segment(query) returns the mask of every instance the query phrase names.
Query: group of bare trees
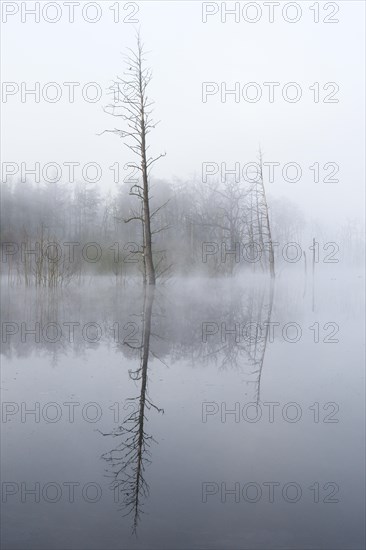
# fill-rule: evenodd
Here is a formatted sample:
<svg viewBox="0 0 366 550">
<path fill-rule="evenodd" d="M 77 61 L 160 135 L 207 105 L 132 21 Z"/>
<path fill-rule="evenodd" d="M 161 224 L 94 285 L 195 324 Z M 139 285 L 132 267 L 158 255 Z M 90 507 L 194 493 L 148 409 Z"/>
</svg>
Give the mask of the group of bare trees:
<svg viewBox="0 0 366 550">
<path fill-rule="evenodd" d="M 160 180 L 149 181 L 153 196 L 150 200 L 150 228 L 155 278 L 172 274 L 177 275 L 227 276 L 251 273 L 271 273 L 271 267 L 277 276 L 292 265 L 283 258 L 283 244 L 292 242 L 299 243 L 310 261 L 313 235 L 320 242 L 320 253 L 325 242 L 334 241 L 339 249 L 337 256 L 344 264 L 356 267 L 363 260 L 360 252 L 365 244 L 361 225 L 354 221 L 339 226 L 335 233 L 329 228 L 306 224 L 301 210 L 288 200 L 270 198 L 270 208 L 265 206 L 264 200 L 268 201 L 260 182 L 237 182 L 233 180 L 205 182 L 195 180 L 171 183 Z M 59 285 L 72 281 L 82 282 L 88 276 L 108 275 L 114 277 L 117 284 L 122 284 L 131 276 L 144 276 L 143 251 L 143 225 L 141 219 L 124 223 L 138 210 L 140 198 L 129 194 L 129 185 L 120 184 L 116 193 L 103 196 L 92 186 L 55 183 L 55 199 L 51 199 L 49 185 L 16 182 L 3 186 L 1 218 L 2 272 L 12 284 L 46 285 L 57 280 Z M 97 254 L 97 248 L 83 249 L 87 243 L 94 243 L 100 248 L 98 261 L 92 261 Z M 204 251 L 208 246 L 213 252 L 205 257 Z M 293 265 L 303 266 L 304 259 Z M 35 250 L 45 251 L 42 257 Z"/>
<path fill-rule="evenodd" d="M 149 176 L 151 166 L 164 155 L 149 156 L 149 146 L 147 142 L 147 136 L 156 125 L 151 117 L 153 104 L 147 93 L 152 74 L 150 69 L 145 67 L 144 50 L 139 33 L 136 52 L 130 49 L 125 61 L 128 68 L 123 77 L 119 77 L 111 84 L 110 91 L 114 101 L 105 108 L 107 113 L 123 121 L 123 127 L 105 131 L 111 132 L 124 139 L 126 145 L 139 160 L 128 165 L 140 172 L 139 182 L 132 185 L 129 192 L 130 196 L 136 196 L 139 200 L 137 209 L 132 210 L 132 214 L 123 220 L 127 223 L 133 221 L 140 221 L 142 228 L 142 249 L 143 275 L 145 284 L 154 285 L 156 280 L 156 273 L 153 254 L 153 235 L 167 229 L 169 225 L 153 230 L 151 226 L 152 218 L 166 205 L 168 201 L 151 211 L 151 192 Z M 202 213 L 201 220 L 196 220 L 193 212 L 192 220 L 188 220 L 192 241 L 193 233 L 193 226 L 199 224 L 211 228 L 213 232 L 218 229 L 222 231 L 223 245 L 228 241 L 231 254 L 234 248 L 242 243 L 245 230 L 250 234 L 249 245 L 253 248 L 255 238 L 258 237 L 262 249 L 261 255 L 265 253 L 264 239 L 268 241 L 268 260 L 264 259 L 262 267 L 268 264 L 271 277 L 275 277 L 274 257 L 267 200 L 263 179 L 262 160 L 262 153 L 260 152 L 258 173 L 254 183 L 248 190 L 241 184 L 235 185 L 230 181 L 220 190 L 216 185 L 213 191 L 220 200 L 217 210 L 212 217 L 206 212 Z M 247 217 L 247 212 L 242 204 L 249 193 L 251 197 L 250 214 L 250 223 Z M 234 270 L 234 264 L 231 256 L 227 265 L 230 275 Z"/>
<path fill-rule="evenodd" d="M 58 286 L 76 278 L 79 282 L 85 274 L 113 274 L 118 284 L 131 274 L 141 273 L 145 284 L 154 285 L 158 278 L 172 273 L 186 275 L 199 273 L 210 276 L 231 276 L 240 272 L 251 271 L 267 273 L 274 279 L 283 261 L 279 248 L 275 249 L 274 243 L 300 241 L 303 225 L 301 212 L 287 201 L 271 199 L 269 204 L 264 178 L 262 153 L 260 149 L 256 172 L 249 181 L 230 175 L 224 180 L 168 182 L 151 179 L 151 168 L 165 154 L 150 155 L 150 133 L 156 125 L 152 118 L 153 103 L 148 94 L 152 73 L 145 65 L 144 47 L 138 35 L 136 51 L 130 50 L 125 60 L 126 71 L 110 85 L 111 102 L 104 110 L 118 122 L 118 127 L 103 131 L 115 134 L 136 158 L 126 165 L 138 173 L 139 178 L 118 185 L 117 193 L 102 196 L 98 186 L 87 182 L 69 183 L 55 182 L 51 183 L 7 182 L 2 187 L 1 233 L 3 258 L 8 279 L 13 284 L 23 282 L 40 286 Z M 350 224 L 339 235 L 340 240 L 349 241 L 347 247 L 353 261 L 357 261 L 360 238 L 355 246 Z M 91 241 L 97 244 L 97 261 L 91 260 L 83 254 L 83 245 Z M 61 256 L 56 259 L 48 253 L 52 243 L 57 248 L 63 247 Z M 37 257 L 33 252 L 36 246 L 47 249 L 47 253 Z M 78 243 L 72 250 L 72 259 L 65 247 L 71 243 Z"/>
<path fill-rule="evenodd" d="M 124 77 L 113 82 L 110 91 L 114 95 L 115 102 L 108 105 L 107 112 L 114 117 L 120 117 L 127 125 L 127 129 L 116 129 L 110 131 L 127 140 L 126 146 L 138 157 L 138 162 L 134 162 L 129 165 L 141 172 L 141 183 L 132 185 L 130 195 L 138 197 L 140 207 L 138 212 L 133 211 L 133 215 L 125 219 L 125 223 L 134 220 L 141 222 L 143 239 L 142 250 L 144 282 L 153 285 L 156 281 L 152 243 L 152 235 L 165 229 L 170 226 L 164 226 L 154 231 L 151 228 L 151 220 L 166 204 L 160 205 L 151 213 L 150 206 L 150 192 L 149 171 L 151 166 L 164 155 L 153 157 L 148 156 L 147 134 L 156 126 L 151 117 L 152 101 L 148 98 L 147 89 L 151 79 L 151 70 L 144 66 L 144 49 L 139 34 L 137 40 L 137 52 L 131 50 L 126 59 L 129 68 Z M 259 238 L 263 253 L 265 252 L 264 239 L 268 241 L 268 262 L 271 278 L 275 277 L 274 257 L 267 200 L 263 179 L 262 154 L 260 150 L 259 169 L 255 182 L 249 190 L 242 185 L 234 185 L 229 181 L 222 190 L 215 187 L 214 191 L 222 200 L 218 206 L 219 212 L 215 212 L 213 218 L 203 213 L 201 221 L 193 219 L 189 221 L 191 233 L 195 224 L 199 223 L 213 229 L 221 229 L 224 240 L 229 242 L 231 252 L 243 239 L 243 235 L 246 230 L 250 233 L 250 244 L 253 248 L 255 236 Z M 251 197 L 250 222 L 249 224 L 242 203 L 249 193 Z M 234 268 L 231 255 L 227 268 L 232 275 Z M 254 207 L 256 219 L 254 222 L 253 209 Z M 268 263 L 264 259 L 264 267 Z M 253 195 L 255 202 L 253 206 Z"/>
</svg>

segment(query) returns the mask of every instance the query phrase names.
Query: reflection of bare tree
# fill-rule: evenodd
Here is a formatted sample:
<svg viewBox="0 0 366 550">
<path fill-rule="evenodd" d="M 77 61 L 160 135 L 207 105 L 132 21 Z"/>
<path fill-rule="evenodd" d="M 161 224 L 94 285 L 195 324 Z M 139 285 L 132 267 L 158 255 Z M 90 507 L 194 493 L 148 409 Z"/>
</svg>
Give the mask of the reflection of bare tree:
<svg viewBox="0 0 366 550">
<path fill-rule="evenodd" d="M 265 320 L 260 323 L 264 328 L 264 335 L 260 340 L 256 338 L 256 346 L 254 355 L 256 368 L 255 372 L 256 378 L 255 387 L 256 385 L 256 397 L 255 399 L 257 404 L 259 403 L 260 399 L 261 379 L 265 355 L 269 334 L 272 311 L 274 296 L 274 286 L 273 281 L 271 281 L 269 293 L 269 298 L 264 310 L 265 316 Z"/>
<path fill-rule="evenodd" d="M 217 333 L 202 344 L 198 357 L 202 363 L 215 361 L 220 369 L 236 368 L 249 377 L 247 381 L 255 386 L 255 395 L 254 399 L 258 402 L 260 398 L 260 384 L 265 354 L 269 336 L 274 296 L 274 283 L 272 280 L 267 287 L 252 287 L 249 292 L 245 289 L 230 289 L 230 295 L 224 300 L 225 308 L 212 312 L 211 320 L 215 322 Z"/>
<path fill-rule="evenodd" d="M 136 405 L 133 412 L 124 420 L 123 424 L 107 435 L 120 438 L 121 440 L 117 447 L 101 456 L 110 464 L 111 487 L 118 496 L 118 501 L 122 503 L 122 508 L 125 512 L 124 516 L 133 514 L 133 533 L 136 534 L 138 524 L 143 508 L 143 501 L 149 494 L 149 486 L 145 478 L 145 468 L 151 461 L 150 445 L 155 439 L 145 431 L 145 425 L 147 418 L 147 411 L 152 408 L 160 412 L 165 412 L 153 404 L 148 395 L 148 364 L 150 348 L 152 309 L 154 298 L 154 288 L 145 286 L 144 291 L 144 303 L 141 323 L 142 327 L 142 344 L 136 348 L 140 353 L 140 365 L 137 370 L 129 372 L 130 378 L 141 383 L 139 395 L 128 400 Z"/>
</svg>

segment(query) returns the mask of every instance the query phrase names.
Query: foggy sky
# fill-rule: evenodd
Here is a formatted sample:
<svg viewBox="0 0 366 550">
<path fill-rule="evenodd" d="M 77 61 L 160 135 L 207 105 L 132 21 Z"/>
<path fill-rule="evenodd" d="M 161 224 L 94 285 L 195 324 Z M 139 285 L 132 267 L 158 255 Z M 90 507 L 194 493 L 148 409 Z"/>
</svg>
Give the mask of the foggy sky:
<svg viewBox="0 0 366 550">
<path fill-rule="evenodd" d="M 201 177 L 202 162 L 226 162 L 229 169 L 236 162 L 243 164 L 256 160 L 258 143 L 263 147 L 264 161 L 300 163 L 304 174 L 298 183 L 266 183 L 269 194 L 276 198 L 285 196 L 304 209 L 306 216 L 321 218 L 336 225 L 350 218 L 362 218 L 364 206 L 364 3 L 360 1 L 339 1 L 338 24 L 313 23 L 314 13 L 308 8 L 313 2 L 301 2 L 302 16 L 298 23 L 284 22 L 280 12 L 285 2 L 276 10 L 274 23 L 269 23 L 268 9 L 261 1 L 262 17 L 257 23 L 235 22 L 233 15 L 221 23 L 219 13 L 202 22 L 202 2 L 138 1 L 138 23 L 113 23 L 112 2 L 101 2 L 102 17 L 96 24 L 88 23 L 81 18 L 81 7 L 75 9 L 75 23 L 68 23 L 68 10 L 61 1 L 62 17 L 58 23 L 34 22 L 31 16 L 22 24 L 19 12 L 2 25 L 2 81 L 25 82 L 31 89 L 37 81 L 41 87 L 48 82 L 80 82 L 81 86 L 75 89 L 75 103 L 69 104 L 65 86 L 61 100 L 56 103 L 35 102 L 31 96 L 22 104 L 19 93 L 2 102 L 2 162 L 33 163 L 98 162 L 103 168 L 102 188 L 114 190 L 113 173 L 107 168 L 117 161 L 123 164 L 132 160 L 131 154 L 118 137 L 107 134 L 97 136 L 102 130 L 118 126 L 118 121 L 104 114 L 101 107 L 110 101 L 106 94 L 96 103 L 88 103 L 81 96 L 80 88 L 87 82 L 98 82 L 104 91 L 117 74 L 123 74 L 122 54 L 127 47 L 134 47 L 136 29 L 140 29 L 149 54 L 148 63 L 154 71 L 149 96 L 155 100 L 155 119 L 162 122 L 150 136 L 151 153 L 167 152 L 167 156 L 155 165 L 153 176 L 166 179 Z M 202 103 L 202 82 L 226 82 L 227 88 L 257 81 L 263 92 L 262 99 L 256 103 L 235 100 L 230 95 L 223 104 L 218 93 Z M 313 173 L 307 168 L 315 163 L 335 162 L 340 166 L 339 183 L 313 183 Z M 338 103 L 314 103 L 309 87 L 319 81 L 321 97 L 327 94 L 321 88 L 329 81 L 339 84 Z M 304 93 L 297 103 L 284 102 L 281 95 L 283 84 L 297 82 Z M 275 91 L 275 101 L 269 104 L 263 82 L 281 82 Z M 319 7 L 321 20 L 326 16 L 322 2 Z M 121 2 L 121 18 L 129 13 Z M 226 2 L 231 9 L 235 3 Z"/>
</svg>

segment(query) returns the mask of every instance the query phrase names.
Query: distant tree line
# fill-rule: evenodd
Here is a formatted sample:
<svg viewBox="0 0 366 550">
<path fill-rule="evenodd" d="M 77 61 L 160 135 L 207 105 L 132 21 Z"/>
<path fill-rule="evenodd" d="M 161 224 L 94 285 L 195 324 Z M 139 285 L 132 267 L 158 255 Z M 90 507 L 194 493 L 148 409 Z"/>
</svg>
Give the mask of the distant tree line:
<svg viewBox="0 0 366 550">
<path fill-rule="evenodd" d="M 224 183 L 218 181 L 210 184 L 199 181 L 179 182 L 154 181 L 151 187 L 151 207 L 155 214 L 151 221 L 151 228 L 156 276 L 201 274 L 208 276 L 228 276 L 243 272 L 270 273 L 272 262 L 280 270 L 291 263 L 301 266 L 307 260 L 287 261 L 283 256 L 284 246 L 295 241 L 311 257 L 309 249 L 313 233 L 319 242 L 320 256 L 338 259 L 347 266 L 362 264 L 363 236 L 361 227 L 356 221 L 340 226 L 336 235 L 327 233 L 326 226 L 306 224 L 302 212 L 288 200 L 269 200 L 270 206 L 264 205 L 261 184 L 229 180 Z M 135 197 L 130 195 L 128 184 L 121 184 L 116 193 L 103 196 L 97 186 L 84 183 L 71 184 L 62 182 L 38 184 L 15 182 L 2 185 L 1 218 L 2 272 L 14 284 L 18 282 L 48 286 L 59 286 L 86 274 L 111 275 L 120 283 L 129 275 L 143 274 L 143 229 L 138 220 L 126 223 L 136 205 Z M 332 247 L 325 253 L 322 249 L 323 243 L 333 241 L 338 249 L 332 256 Z M 296 249 L 287 248 L 295 259 Z M 268 234 L 269 223 L 271 228 L 271 240 Z M 275 243 L 271 252 L 270 241 Z"/>
</svg>

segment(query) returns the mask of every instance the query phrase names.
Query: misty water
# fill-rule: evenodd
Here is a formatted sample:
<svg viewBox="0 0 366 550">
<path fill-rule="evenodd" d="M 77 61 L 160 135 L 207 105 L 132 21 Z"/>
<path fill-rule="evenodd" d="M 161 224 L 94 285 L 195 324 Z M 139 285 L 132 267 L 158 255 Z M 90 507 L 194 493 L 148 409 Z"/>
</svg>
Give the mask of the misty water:
<svg viewBox="0 0 366 550">
<path fill-rule="evenodd" d="M 2 430 L 7 442 L 2 448 L 3 510 L 4 518 L 3 545 L 8 549 L 185 549 L 190 548 L 265 549 L 363 549 L 364 485 L 364 381 L 362 340 L 364 331 L 363 274 L 357 270 L 325 269 L 316 276 L 315 286 L 301 274 L 281 274 L 271 286 L 269 277 L 204 278 L 173 279 L 146 293 L 138 279 L 117 286 L 112 278 L 85 277 L 81 284 L 53 290 L 2 285 Z"/>
</svg>

